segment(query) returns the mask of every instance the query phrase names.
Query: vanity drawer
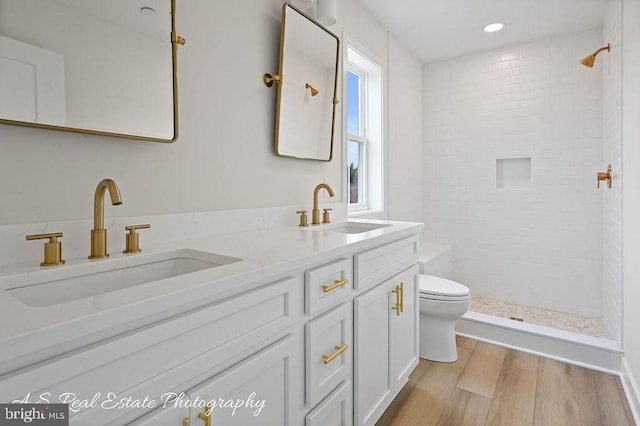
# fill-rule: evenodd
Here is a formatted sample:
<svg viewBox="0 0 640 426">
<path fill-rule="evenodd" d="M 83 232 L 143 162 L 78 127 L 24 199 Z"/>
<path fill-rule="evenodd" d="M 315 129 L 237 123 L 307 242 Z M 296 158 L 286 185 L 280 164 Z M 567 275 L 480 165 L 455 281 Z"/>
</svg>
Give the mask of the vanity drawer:
<svg viewBox="0 0 640 426">
<path fill-rule="evenodd" d="M 352 261 L 349 257 L 348 259 L 343 259 L 309 270 L 305 272 L 305 311 L 307 315 L 312 315 L 325 309 L 350 295 L 352 287 L 353 275 Z"/>
<path fill-rule="evenodd" d="M 354 263 L 355 289 L 359 290 L 364 289 L 383 282 L 398 273 L 409 267 L 417 262 L 418 254 L 418 245 L 416 236 L 412 236 L 354 255 Z"/>
<path fill-rule="evenodd" d="M 306 417 L 305 422 L 305 426 L 350 426 L 353 424 L 352 397 L 352 383 L 349 379 L 333 392 L 319 405 L 310 412 Z"/>
<path fill-rule="evenodd" d="M 146 396 L 157 397 L 166 392 L 175 391 L 169 381 L 161 378 L 171 376 L 178 366 L 192 364 L 205 354 L 209 360 L 207 368 L 211 368 L 253 347 L 259 342 L 291 326 L 295 320 L 300 283 L 294 276 L 263 285 L 252 291 L 150 325 L 69 353 L 4 376 L 0 376 L 0 400 L 9 401 L 22 398 L 30 392 L 33 396 L 49 391 L 51 402 L 57 402 L 60 394 L 73 391 L 78 400 L 89 399 L 97 395 L 102 399 L 107 397 L 107 392 L 113 392 L 120 398 L 131 396 L 142 398 Z M 84 406 L 71 416 L 72 423 L 76 416 L 87 424 L 97 424 L 123 414 L 124 410 L 104 410 L 99 408 L 86 410 Z M 193 373 L 184 371 L 179 380 L 189 380 Z"/>
<path fill-rule="evenodd" d="M 352 372 L 353 345 L 352 336 L 353 325 L 352 314 L 352 303 L 342 305 L 319 317 L 307 323 L 305 327 L 306 384 L 306 402 L 308 407 L 313 407 L 334 389 L 343 381 L 351 378 Z"/>
</svg>

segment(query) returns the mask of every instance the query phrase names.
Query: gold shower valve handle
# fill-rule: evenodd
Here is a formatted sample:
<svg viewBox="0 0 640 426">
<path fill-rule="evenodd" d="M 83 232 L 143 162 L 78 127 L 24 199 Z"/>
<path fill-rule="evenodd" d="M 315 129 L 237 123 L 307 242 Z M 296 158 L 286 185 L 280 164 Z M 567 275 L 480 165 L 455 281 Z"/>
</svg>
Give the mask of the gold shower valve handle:
<svg viewBox="0 0 640 426">
<path fill-rule="evenodd" d="M 304 227 L 308 226 L 308 223 L 307 210 L 300 210 L 296 212 L 296 213 L 300 215 L 300 218 L 299 227 Z"/>
<path fill-rule="evenodd" d="M 600 186 L 600 181 L 607 181 L 608 188 L 612 188 L 612 168 L 611 164 L 609 164 L 606 172 L 598 172 L 597 175 L 597 188 L 601 187 Z"/>
<path fill-rule="evenodd" d="M 66 262 L 61 258 L 62 246 L 61 241 L 57 241 L 57 238 L 63 238 L 63 233 L 59 233 L 37 234 L 26 236 L 26 240 L 31 241 L 31 240 L 48 239 L 50 241 L 44 244 L 44 261 L 39 265 L 44 266 L 55 266 L 64 264 Z"/>
<path fill-rule="evenodd" d="M 125 229 L 130 232 L 126 235 L 126 247 L 123 253 L 127 254 L 134 253 L 138 253 L 142 251 L 139 247 L 139 235 L 136 231 L 140 229 L 145 229 L 150 228 L 150 224 L 143 224 L 141 225 L 136 225 L 126 226 Z"/>
</svg>

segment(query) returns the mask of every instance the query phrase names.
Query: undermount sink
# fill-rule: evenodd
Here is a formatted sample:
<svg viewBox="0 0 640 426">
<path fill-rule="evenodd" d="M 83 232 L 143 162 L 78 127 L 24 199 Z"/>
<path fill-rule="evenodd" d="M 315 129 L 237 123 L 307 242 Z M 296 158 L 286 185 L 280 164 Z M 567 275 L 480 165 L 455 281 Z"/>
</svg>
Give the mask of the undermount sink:
<svg viewBox="0 0 640 426">
<path fill-rule="evenodd" d="M 386 227 L 391 226 L 390 224 L 363 223 L 358 222 L 347 222 L 332 228 L 326 229 L 326 232 L 336 233 L 351 234 L 357 234 Z"/>
<path fill-rule="evenodd" d="M 137 255 L 45 270 L 20 275 L 10 276 L 0 280 L 0 286 L 28 306 L 38 307 L 49 306 L 106 293 L 221 266 L 239 261 L 242 259 L 189 249 L 179 249 L 163 252 Z"/>
</svg>

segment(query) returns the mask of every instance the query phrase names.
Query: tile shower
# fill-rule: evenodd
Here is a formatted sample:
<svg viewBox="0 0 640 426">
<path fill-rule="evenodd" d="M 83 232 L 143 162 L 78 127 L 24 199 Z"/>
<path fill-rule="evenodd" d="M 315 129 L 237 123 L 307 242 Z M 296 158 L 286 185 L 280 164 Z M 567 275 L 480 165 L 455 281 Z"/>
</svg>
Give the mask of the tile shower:
<svg viewBox="0 0 640 426">
<path fill-rule="evenodd" d="M 518 46 L 425 64 L 423 70 L 424 128 L 423 132 L 424 240 L 453 246 L 453 279 L 467 285 L 478 298 L 471 309 L 498 314 L 506 309 L 514 312 L 526 312 L 538 321 L 548 313 L 551 326 L 620 341 L 621 296 L 620 259 L 621 236 L 620 211 L 621 200 L 620 15 L 619 2 L 611 2 L 602 27 L 530 42 Z M 580 65 L 579 60 L 602 45 L 612 43 L 611 53 L 599 56 L 593 69 Z M 605 170 L 609 162 L 613 165 L 614 182 L 612 188 L 596 189 L 596 173 Z M 542 308 L 536 314 L 509 304 Z M 585 330 L 571 329 L 572 322 L 589 324 Z"/>
</svg>

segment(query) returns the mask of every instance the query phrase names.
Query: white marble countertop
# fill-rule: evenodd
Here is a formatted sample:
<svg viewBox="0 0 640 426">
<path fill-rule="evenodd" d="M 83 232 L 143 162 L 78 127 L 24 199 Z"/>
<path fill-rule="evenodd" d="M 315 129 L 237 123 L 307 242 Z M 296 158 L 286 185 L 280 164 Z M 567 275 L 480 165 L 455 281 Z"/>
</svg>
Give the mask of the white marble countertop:
<svg viewBox="0 0 640 426">
<path fill-rule="evenodd" d="M 349 220 L 349 222 L 386 224 L 390 226 L 355 234 L 330 232 L 332 228 L 340 227 L 342 223 L 305 227 L 281 227 L 255 231 L 220 234 L 206 238 L 160 243 L 145 248 L 143 253 L 135 255 L 112 253 L 110 258 L 101 260 L 68 259 L 65 265 L 49 269 L 31 265 L 18 265 L 2 268 L 0 279 L 0 362 L 22 356 L 31 348 L 59 345 L 85 338 L 89 330 L 94 340 L 107 330 L 161 314 L 166 315 L 178 306 L 183 310 L 244 290 L 242 286 L 294 270 L 307 263 L 330 261 L 332 256 L 339 256 L 341 251 L 358 251 L 416 233 L 422 228 L 422 223 L 373 220 Z M 242 259 L 237 262 L 213 268 L 48 306 L 27 306 L 5 289 L 16 275 L 44 274 L 56 270 L 72 271 L 76 268 L 85 268 L 95 262 L 106 263 L 129 256 L 140 256 L 183 248 L 198 250 Z"/>
</svg>

